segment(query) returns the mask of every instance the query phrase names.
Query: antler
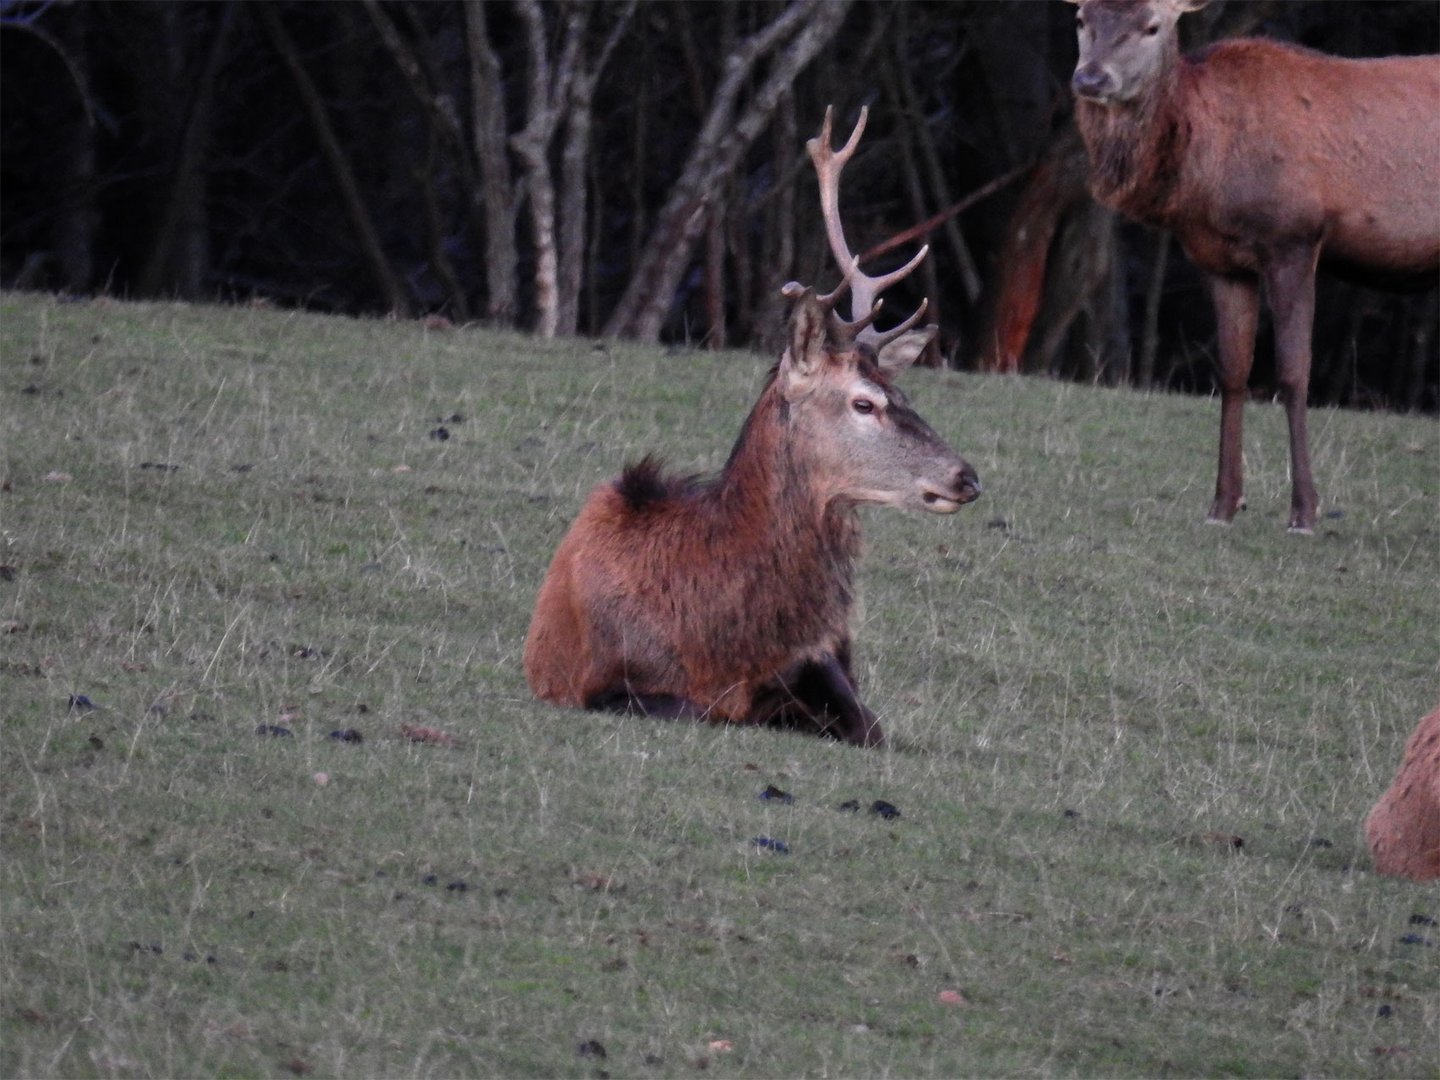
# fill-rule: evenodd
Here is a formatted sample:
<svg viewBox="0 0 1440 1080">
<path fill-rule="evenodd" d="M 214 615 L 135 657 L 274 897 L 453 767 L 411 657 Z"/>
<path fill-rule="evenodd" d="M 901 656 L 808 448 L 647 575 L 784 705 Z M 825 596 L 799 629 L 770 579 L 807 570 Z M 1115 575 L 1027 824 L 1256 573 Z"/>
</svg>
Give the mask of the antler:
<svg viewBox="0 0 1440 1080">
<path fill-rule="evenodd" d="M 827 107 L 820 135 L 805 144 L 818 176 L 822 212 L 830 246 L 844 277 L 840 286 L 821 301 L 831 307 L 831 330 L 841 338 L 865 342 L 878 351 L 902 335 L 917 323 L 927 310 L 928 298 L 923 300 L 917 310 L 899 325 L 882 333 L 872 326 L 882 306 L 881 292 L 910 274 L 928 254 L 928 244 L 924 246 L 904 265 L 878 278 L 861 273 L 858 258 L 853 255 L 845 238 L 839 211 L 839 185 L 841 173 L 857 147 L 868 120 L 868 106 L 862 108 L 857 123 L 845 145 L 837 151 L 832 146 L 832 107 Z M 848 288 L 851 293 L 851 321 L 846 321 L 834 312 L 833 306 Z M 782 292 L 793 297 L 788 284 Z"/>
</svg>

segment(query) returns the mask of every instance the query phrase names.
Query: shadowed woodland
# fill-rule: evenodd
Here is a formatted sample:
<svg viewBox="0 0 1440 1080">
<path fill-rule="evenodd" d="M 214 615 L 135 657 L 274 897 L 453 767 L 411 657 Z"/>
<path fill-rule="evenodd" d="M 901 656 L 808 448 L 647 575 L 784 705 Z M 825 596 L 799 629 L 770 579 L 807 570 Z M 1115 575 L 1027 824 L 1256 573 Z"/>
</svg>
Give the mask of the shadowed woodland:
<svg viewBox="0 0 1440 1080">
<path fill-rule="evenodd" d="M 906 311 L 924 294 L 942 331 L 930 361 L 967 369 L 1016 370 L 1090 382 L 1209 393 L 1213 384 L 1213 315 L 1202 281 L 1169 237 L 1120 220 L 1089 199 L 1067 81 L 1075 61 L 1074 8 L 1058 2 L 878 2 L 874 0 L 719 0 L 699 3 L 581 2 L 115 3 L 0 2 L 0 284 L 69 293 L 268 302 L 324 311 L 442 317 L 534 332 L 778 350 L 784 282 L 835 283 L 804 145 L 833 101 L 842 138 L 863 104 L 871 107 L 867 136 L 846 178 L 845 217 L 868 270 L 886 270 L 929 241 L 933 254 L 890 305 Z M 1402 297 L 1323 279 L 1317 308 L 1312 402 L 1435 412 L 1440 406 L 1436 291 Z M 1188 45 L 1253 32 L 1347 56 L 1435 51 L 1440 45 L 1440 7 L 1430 2 L 1229 2 L 1182 21 Z M 1252 387 L 1266 395 L 1273 380 L 1269 336 L 1262 327 Z"/>
</svg>

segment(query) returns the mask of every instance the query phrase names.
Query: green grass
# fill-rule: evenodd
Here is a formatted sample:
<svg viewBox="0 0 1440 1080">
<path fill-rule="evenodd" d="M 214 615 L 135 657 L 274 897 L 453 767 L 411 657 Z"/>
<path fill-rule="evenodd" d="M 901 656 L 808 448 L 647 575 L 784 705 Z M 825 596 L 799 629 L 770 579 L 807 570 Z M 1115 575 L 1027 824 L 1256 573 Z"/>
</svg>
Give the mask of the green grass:
<svg viewBox="0 0 1440 1080">
<path fill-rule="evenodd" d="M 1232 529 L 1205 528 L 1217 422 L 1214 403 L 1004 378 L 917 372 L 906 381 L 915 404 L 981 472 L 986 497 L 950 519 L 867 511 L 857 670 L 893 746 L 873 753 L 784 732 L 732 730 L 558 711 L 530 699 L 518 662 L 531 604 L 553 548 L 588 489 L 649 448 L 690 470 L 720 464 L 768 365 L 765 357 L 705 355 L 243 309 L 57 301 L 13 294 L 0 299 L 0 494 L 0 846 L 0 1076 L 848 1075 L 1418 1076 L 1440 1073 L 1440 928 L 1437 890 L 1372 874 L 1361 821 L 1394 772 L 1405 737 L 1440 690 L 1440 428 L 1432 418 L 1312 411 L 1313 452 L 1327 516 L 1313 539 L 1289 537 L 1284 417 L 1270 404 L 1248 410 L 1248 511 Z M 407 742 L 402 723 L 442 728 L 457 746 Z M 902 808 L 898 821 L 835 808 L 884 798 Z M 756 799 L 769 782 L 796 795 L 788 807 Z M 784 839 L 788 856 L 756 850 L 758 835 Z M 257 736 L 258 724 L 284 724 L 291 738 Z M 354 726 L 363 744 L 328 738 Z"/>
</svg>

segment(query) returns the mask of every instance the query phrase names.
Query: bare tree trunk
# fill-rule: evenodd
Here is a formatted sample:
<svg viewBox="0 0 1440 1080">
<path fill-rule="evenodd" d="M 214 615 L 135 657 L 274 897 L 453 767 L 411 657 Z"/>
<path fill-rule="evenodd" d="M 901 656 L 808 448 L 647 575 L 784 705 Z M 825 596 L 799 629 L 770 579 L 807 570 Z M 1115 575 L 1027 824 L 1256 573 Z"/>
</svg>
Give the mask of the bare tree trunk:
<svg viewBox="0 0 1440 1080">
<path fill-rule="evenodd" d="M 1108 386 L 1128 385 L 1133 378 L 1134 356 L 1129 329 L 1128 300 L 1119 233 L 1119 218 L 1107 209 L 1097 207 L 1101 219 L 1096 223 L 1097 242 L 1092 249 L 1098 285 L 1086 307 L 1087 347 L 1093 351 L 1099 365 L 1098 380 Z"/>
<path fill-rule="evenodd" d="M 1155 234 L 1155 245 L 1145 299 L 1144 323 L 1139 356 L 1135 373 L 1135 385 L 1148 390 L 1155 382 L 1156 359 L 1159 347 L 1159 315 L 1171 243 L 1171 237 L 1168 231 L 1160 231 Z"/>
<path fill-rule="evenodd" d="M 81 120 L 66 125 L 67 130 L 57 133 L 65 146 L 60 158 L 61 212 L 54 216 L 50 235 L 66 288 L 81 292 L 88 290 L 93 280 L 95 246 L 100 217 L 95 198 L 96 174 L 96 107 L 85 76 L 90 66 L 90 8 L 79 8 L 62 22 L 55 36 L 23 13 L 4 21 L 4 29 L 28 35 L 40 41 L 63 64 L 83 115 Z M 44 281 L 49 251 L 30 251 L 14 281 L 15 288 L 40 287 Z"/>
<path fill-rule="evenodd" d="M 583 323 L 586 328 L 592 330 L 600 324 L 600 285 L 602 258 L 602 251 L 606 242 L 604 231 L 600 226 L 604 219 L 605 212 L 602 199 L 601 167 L 596 155 L 592 154 L 587 162 L 588 180 L 591 192 L 590 203 L 594 207 L 593 218 L 595 225 L 588 230 L 586 241 L 586 254 Z"/>
<path fill-rule="evenodd" d="M 561 149 L 561 181 L 558 211 L 558 308 L 556 334 L 569 336 L 577 332 L 585 263 L 588 210 L 587 188 L 595 90 L 603 69 L 630 20 L 635 8 L 633 0 L 624 7 L 596 56 L 588 62 L 577 57 L 575 73 L 569 82 L 567 98 L 559 104 L 565 111 L 565 135 Z"/>
<path fill-rule="evenodd" d="M 473 207 L 479 183 L 469 158 L 459 119 L 450 96 L 437 91 L 415 51 L 407 43 L 377 0 L 363 0 L 364 7 L 382 42 L 395 60 L 420 106 L 427 128 L 427 158 L 422 167 L 410 169 L 419 196 L 426 228 L 431 273 L 444 289 L 452 316 L 462 321 L 469 320 L 469 304 L 465 289 L 445 248 L 446 226 L 443 200 L 436 190 L 436 178 L 444 173 L 440 166 L 443 145 L 448 143 L 454 150 L 461 181 L 468 195 L 466 204 Z M 423 34 L 423 28 L 416 25 L 416 34 Z"/>
<path fill-rule="evenodd" d="M 783 336 L 781 313 L 785 303 L 780 292 L 781 285 L 796 277 L 797 183 L 801 163 L 809 164 L 798 129 L 794 93 L 789 91 L 781 97 L 771 128 L 773 186 L 764 198 L 765 220 L 756 271 L 751 276 L 749 315 L 745 326 L 751 340 L 765 353 L 778 352 Z"/>
<path fill-rule="evenodd" d="M 583 279 L 588 195 L 586 170 L 592 126 L 593 80 L 578 77 L 572 89 L 570 108 L 565 119 L 565 134 L 561 148 L 560 188 L 557 214 L 558 236 L 557 267 L 558 304 L 556 334 L 572 337 L 578 330 L 580 300 Z"/>
<path fill-rule="evenodd" d="M 939 205 L 948 206 L 954 202 L 939 154 L 923 115 L 920 101 L 910 77 L 909 57 L 903 52 L 909 45 L 909 17 L 905 5 L 897 6 L 899 30 L 895 38 L 897 48 L 903 51 L 885 66 L 891 71 L 897 99 L 910 122 L 906 129 L 913 132 L 924 168 L 924 174 Z M 960 274 L 967 303 L 974 305 L 982 291 L 981 277 L 955 215 L 945 220 L 944 234 Z"/>
<path fill-rule="evenodd" d="M 235 5 L 226 4 L 195 88 L 175 146 L 171 179 L 153 244 L 138 280 L 138 291 L 147 296 L 169 291 L 186 298 L 199 295 L 209 263 L 204 171 L 200 168 L 209 132 L 211 104 L 235 19 Z M 182 12 L 173 8 L 163 12 L 167 42 L 167 82 L 176 89 L 190 84 L 185 67 L 185 37 L 175 22 Z"/>
<path fill-rule="evenodd" d="M 305 68 L 297 48 L 277 15 L 277 8 L 263 2 L 250 8 L 289 70 L 324 157 L 331 171 L 376 287 L 393 315 L 409 317 L 411 305 L 402 283 L 389 264 L 365 203 L 352 167 L 329 120 L 323 100 Z"/>
<path fill-rule="evenodd" d="M 1344 331 L 1324 349 L 1314 348 L 1309 392 L 1311 403 L 1343 406 L 1350 403 L 1354 391 L 1358 343 L 1362 336 L 1373 331 L 1379 311 L 1373 297 L 1357 286 L 1332 282 L 1332 288 L 1340 291 L 1347 310 L 1343 321 Z M 1386 335 L 1396 342 L 1392 325 Z"/>
<path fill-rule="evenodd" d="M 917 220 L 928 216 L 924 187 L 916 161 L 915 141 L 912 134 L 913 129 L 921 125 L 918 117 L 911 115 L 909 123 L 902 124 L 897 136 L 900 147 L 899 160 L 912 215 Z M 926 323 L 939 324 L 942 320 L 943 291 L 940 286 L 936 258 L 926 258 L 918 269 L 923 283 L 924 294 L 929 300 L 926 316 Z M 897 78 L 891 73 L 892 90 L 898 93 Z M 921 357 L 920 363 L 928 363 L 930 357 Z"/>
<path fill-rule="evenodd" d="M 723 350 L 726 337 L 726 300 L 725 261 L 726 250 L 723 222 L 732 212 L 733 184 L 726 183 L 726 193 L 712 202 L 706 218 L 703 249 L 701 284 L 705 329 L 702 338 L 707 348 L 714 351 Z M 681 7 L 686 16 L 680 20 L 682 49 L 685 58 L 695 115 L 702 116 L 706 113 L 707 95 L 701 76 L 704 66 L 686 7 Z M 736 3 L 723 6 L 719 34 L 706 41 L 706 51 L 727 56 L 733 50 L 737 34 Z"/>
<path fill-rule="evenodd" d="M 793 0 L 773 21 L 743 42 L 725 58 L 724 77 L 711 98 L 711 106 L 679 178 L 672 186 L 629 284 L 605 328 L 605 336 L 626 336 L 649 342 L 657 341 L 680 279 L 691 262 L 695 244 L 704 229 L 709 207 L 740 158 L 767 124 L 782 95 L 836 33 L 848 12 L 850 0 Z M 737 120 L 737 100 L 758 62 L 783 47 L 764 79 Z"/>
<path fill-rule="evenodd" d="M 752 219 L 752 208 L 740 192 L 732 192 L 727 201 L 728 212 L 723 223 L 725 250 L 730 260 L 730 294 L 732 298 L 727 309 L 727 321 L 739 328 L 742 337 L 752 324 L 753 312 L 756 295 L 754 250 L 748 225 Z"/>
<path fill-rule="evenodd" d="M 706 223 L 705 244 L 704 296 L 707 331 L 705 337 L 708 348 L 712 350 L 723 350 L 726 345 L 725 309 L 726 305 L 725 266 L 724 205 L 713 203 Z"/>
<path fill-rule="evenodd" d="M 592 12 L 600 9 L 581 3 L 565 4 L 565 32 L 559 55 L 552 65 L 547 46 L 544 10 L 538 0 L 519 0 L 530 56 L 529 112 L 526 127 L 510 141 L 524 167 L 535 248 L 535 286 L 536 332 L 543 338 L 576 333 L 584 266 L 587 199 L 587 173 L 594 92 L 601 71 L 631 16 L 635 4 L 627 4 L 596 56 L 588 63 L 582 52 L 587 25 Z M 549 159 L 550 146 L 563 119 L 567 136 L 561 150 L 561 181 L 558 195 Z"/>
<path fill-rule="evenodd" d="M 562 80 L 569 78 L 584 14 L 572 7 L 568 13 L 566 38 L 557 71 L 552 72 L 543 9 L 537 0 L 519 0 L 519 11 L 524 27 L 530 58 L 527 125 L 511 139 L 511 144 L 524 168 L 535 252 L 535 331 L 543 338 L 553 338 L 557 332 L 559 317 L 558 253 L 555 232 L 555 187 L 548 159 L 548 148 L 560 116 L 557 100 L 563 92 Z"/>
<path fill-rule="evenodd" d="M 1103 382 L 1115 361 L 1111 336 L 1115 324 L 1116 214 L 1086 198 L 1067 216 L 1055 240 L 1044 283 L 1043 306 L 1036 321 L 1038 340 L 1033 340 L 1022 366 L 1028 371 L 1040 371 L 1089 383 Z M 1065 346 L 1073 341 L 1079 347 L 1067 355 Z M 1081 333 L 1077 338 L 1072 332 L 1079 321 Z"/>
<path fill-rule="evenodd" d="M 483 202 L 487 311 L 489 318 L 500 326 L 512 326 L 517 314 L 518 259 L 515 236 L 516 199 L 508 154 L 507 118 L 500 65 L 490 42 L 486 26 L 484 0 L 467 0 L 464 7 L 470 72 L 473 143 L 479 174 L 479 188 L 471 194 Z"/>
<path fill-rule="evenodd" d="M 77 118 L 59 135 L 63 139 L 62 174 L 60 181 L 64 211 L 55 218 L 53 241 L 65 289 L 78 294 L 88 291 L 94 280 L 95 247 L 100 218 L 95 199 L 97 154 L 95 118 L 87 86 L 81 73 L 89 68 L 88 30 L 92 9 L 82 6 L 73 10 L 71 19 L 62 24 L 62 38 L 54 41 L 42 32 L 36 34 L 58 53 L 70 70 L 78 99 Z"/>
<path fill-rule="evenodd" d="M 94 262 L 95 242 L 100 216 L 95 204 L 96 162 L 95 127 L 84 121 L 71 125 L 64 138 L 63 178 L 66 212 L 57 216 L 54 229 L 54 243 L 65 288 L 74 293 L 87 292 L 94 279 Z"/>
<path fill-rule="evenodd" d="M 1440 326 L 1440 293 L 1432 290 L 1428 298 L 1415 306 L 1405 321 L 1408 348 L 1403 351 L 1392 380 L 1393 392 L 1392 406 L 1409 413 L 1422 406 L 1427 382 L 1427 372 L 1433 369 L 1432 348 Z M 1431 408 L 1440 402 L 1433 402 Z"/>
<path fill-rule="evenodd" d="M 451 317 L 460 322 L 466 322 L 470 319 L 469 305 L 465 290 L 445 249 L 445 217 L 434 181 L 441 140 L 440 131 L 433 125 L 429 129 L 427 159 L 422 167 L 413 170 L 414 181 L 420 197 L 426 228 L 430 263 L 432 271 L 448 297 Z"/>
<path fill-rule="evenodd" d="M 999 262 L 1000 277 L 995 292 L 994 307 L 981 341 L 978 368 L 986 371 L 1018 373 L 1043 302 L 1052 244 L 1063 216 L 1087 197 L 1085 186 L 1086 164 L 1084 147 L 1072 126 L 1051 145 L 1036 165 L 1008 224 Z"/>
</svg>

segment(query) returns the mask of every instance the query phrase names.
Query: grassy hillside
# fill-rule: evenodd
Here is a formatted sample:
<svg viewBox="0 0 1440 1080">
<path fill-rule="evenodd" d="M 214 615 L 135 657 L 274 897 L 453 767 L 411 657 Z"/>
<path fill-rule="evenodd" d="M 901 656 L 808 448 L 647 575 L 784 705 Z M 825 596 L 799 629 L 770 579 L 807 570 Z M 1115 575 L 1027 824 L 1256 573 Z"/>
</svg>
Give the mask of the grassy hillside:
<svg viewBox="0 0 1440 1080">
<path fill-rule="evenodd" d="M 980 471 L 987 495 L 949 519 L 867 511 L 857 669 L 893 746 L 870 753 L 803 736 L 561 712 L 531 700 L 518 664 L 531 603 L 554 545 L 590 487 L 648 448 L 691 470 L 721 463 L 769 361 L 255 310 L 54 300 L 0 297 L 0 887 L 0 1073 L 7 1076 L 572 1075 L 1436 1075 L 1440 1050 L 1440 893 L 1372 874 L 1361 828 L 1417 719 L 1440 697 L 1440 427 L 1433 419 L 1314 411 L 1312 446 L 1326 515 L 1315 538 L 1289 537 L 1284 416 L 1270 404 L 1251 407 L 1246 440 L 1250 509 L 1232 528 L 1205 528 L 1218 416 L 1214 403 L 1012 379 L 915 371 L 906 381 L 915 404 Z M 768 783 L 794 795 L 791 805 L 756 797 Z"/>
</svg>

